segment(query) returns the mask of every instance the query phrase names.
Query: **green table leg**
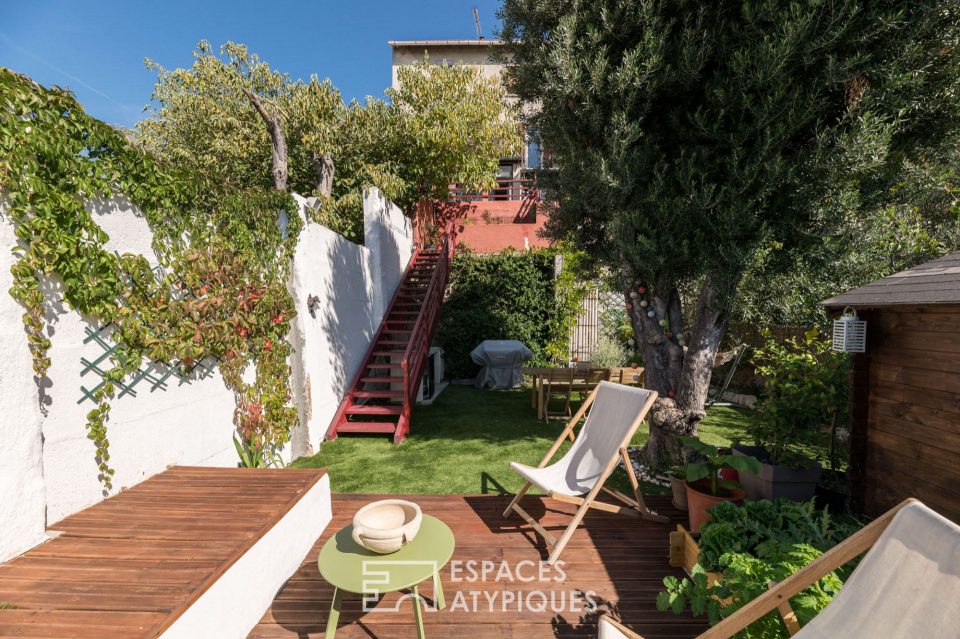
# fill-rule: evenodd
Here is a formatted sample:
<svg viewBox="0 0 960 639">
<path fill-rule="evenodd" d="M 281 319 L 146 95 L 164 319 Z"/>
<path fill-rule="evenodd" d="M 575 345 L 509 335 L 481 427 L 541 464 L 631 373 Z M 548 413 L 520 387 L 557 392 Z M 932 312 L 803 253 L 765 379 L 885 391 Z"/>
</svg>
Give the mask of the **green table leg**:
<svg viewBox="0 0 960 639">
<path fill-rule="evenodd" d="M 425 634 L 423 620 L 423 615 L 422 606 L 417 586 L 413 586 L 414 602 L 414 611 L 417 628 L 417 633 L 418 639 L 425 639 Z"/>
<path fill-rule="evenodd" d="M 439 572 L 436 572 L 433 577 L 434 592 L 435 604 L 438 609 L 445 609 L 445 600 L 441 580 Z"/>
<path fill-rule="evenodd" d="M 342 591 L 335 587 L 334 595 L 330 611 L 326 628 L 326 639 L 334 639 L 341 610 L 342 598 Z"/>
</svg>

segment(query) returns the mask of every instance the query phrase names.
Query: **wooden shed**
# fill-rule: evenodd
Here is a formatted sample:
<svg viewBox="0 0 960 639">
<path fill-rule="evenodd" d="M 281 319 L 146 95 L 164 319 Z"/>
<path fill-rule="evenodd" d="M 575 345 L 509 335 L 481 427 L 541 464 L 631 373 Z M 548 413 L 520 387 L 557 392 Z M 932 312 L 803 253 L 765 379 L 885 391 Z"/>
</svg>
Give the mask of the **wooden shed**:
<svg viewBox="0 0 960 639">
<path fill-rule="evenodd" d="M 875 516 L 909 496 L 917 497 L 948 518 L 960 522 L 960 251 L 874 282 L 821 302 L 834 312 L 851 306 L 867 324 L 866 353 L 853 355 L 850 424 L 850 482 L 854 509 Z"/>
</svg>

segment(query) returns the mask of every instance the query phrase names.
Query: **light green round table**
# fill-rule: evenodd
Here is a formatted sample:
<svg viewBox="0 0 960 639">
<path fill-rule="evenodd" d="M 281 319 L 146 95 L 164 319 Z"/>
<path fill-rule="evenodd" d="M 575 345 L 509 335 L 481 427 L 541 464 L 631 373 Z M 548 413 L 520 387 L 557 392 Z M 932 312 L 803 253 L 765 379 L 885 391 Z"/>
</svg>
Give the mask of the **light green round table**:
<svg viewBox="0 0 960 639">
<path fill-rule="evenodd" d="M 379 595 L 412 587 L 418 638 L 424 639 L 423 612 L 417 585 L 432 577 L 434 588 L 434 599 L 438 610 L 445 607 L 440 576 L 440 571 L 451 558 L 455 545 L 455 539 L 449 527 L 440 520 L 425 514 L 418 534 L 412 541 L 395 553 L 385 555 L 372 552 L 357 544 L 352 537 L 353 525 L 348 526 L 338 532 L 325 543 L 318 556 L 318 567 L 323 578 L 335 588 L 326 630 L 327 639 L 333 639 L 339 619 L 343 591 L 366 595 Z"/>
</svg>

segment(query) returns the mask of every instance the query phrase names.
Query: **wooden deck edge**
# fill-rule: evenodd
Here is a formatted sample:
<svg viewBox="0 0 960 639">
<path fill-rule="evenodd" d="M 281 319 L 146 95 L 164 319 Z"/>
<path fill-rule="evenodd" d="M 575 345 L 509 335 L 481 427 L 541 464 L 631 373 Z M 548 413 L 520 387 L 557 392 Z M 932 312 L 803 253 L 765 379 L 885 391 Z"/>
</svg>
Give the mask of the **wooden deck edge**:
<svg viewBox="0 0 960 639">
<path fill-rule="evenodd" d="M 208 576 L 200 586 L 192 592 L 189 598 L 171 612 L 164 621 L 151 631 L 153 637 L 160 637 L 168 630 L 207 592 L 245 555 L 278 524 L 284 519 L 303 498 L 310 494 L 321 480 L 327 476 L 327 470 L 323 468 L 317 470 L 307 485 L 300 491 L 288 500 L 285 507 L 264 524 L 251 539 L 246 542 L 240 547 L 212 573 Z M 174 468 L 194 469 L 206 467 L 175 466 Z M 284 473 L 286 469 L 272 469 L 268 472 Z"/>
</svg>

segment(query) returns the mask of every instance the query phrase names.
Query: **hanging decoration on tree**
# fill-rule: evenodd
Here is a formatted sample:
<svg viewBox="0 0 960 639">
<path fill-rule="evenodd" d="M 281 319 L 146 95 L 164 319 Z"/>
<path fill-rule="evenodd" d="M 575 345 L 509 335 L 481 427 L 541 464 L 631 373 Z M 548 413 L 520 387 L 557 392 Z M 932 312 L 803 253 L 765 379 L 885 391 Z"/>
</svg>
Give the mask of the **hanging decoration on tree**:
<svg viewBox="0 0 960 639">
<path fill-rule="evenodd" d="M 646 300 L 641 300 L 639 303 L 641 307 L 645 307 L 644 308 L 648 306 L 648 301 Z"/>
<path fill-rule="evenodd" d="M 633 291 L 631 291 L 629 295 L 631 299 L 636 299 L 638 296 L 637 292 Z"/>
<path fill-rule="evenodd" d="M 647 312 L 647 317 L 651 318 L 655 317 L 655 311 L 651 310 L 650 310 L 648 311 Z"/>
</svg>

